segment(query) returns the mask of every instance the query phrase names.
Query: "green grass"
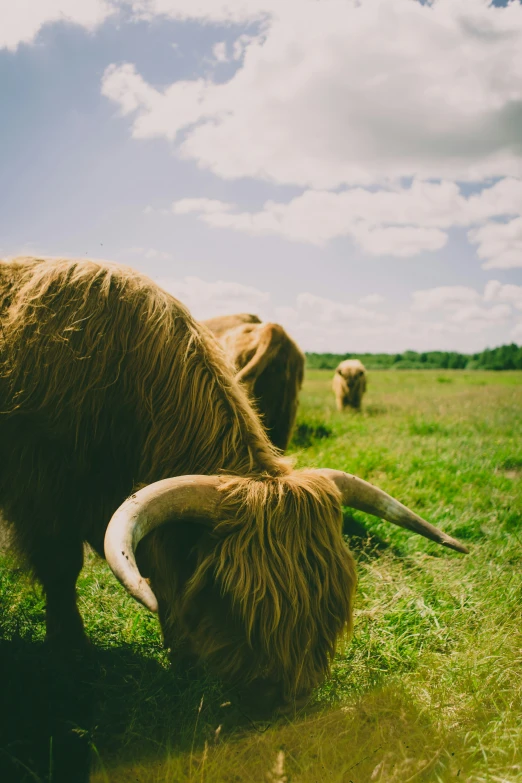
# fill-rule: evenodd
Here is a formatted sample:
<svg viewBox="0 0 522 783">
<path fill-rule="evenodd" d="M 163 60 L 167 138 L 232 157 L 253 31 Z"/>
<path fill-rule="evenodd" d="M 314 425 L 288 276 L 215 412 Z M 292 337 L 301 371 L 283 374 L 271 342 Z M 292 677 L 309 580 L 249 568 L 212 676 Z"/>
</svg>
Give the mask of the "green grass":
<svg viewBox="0 0 522 783">
<path fill-rule="evenodd" d="M 436 525 L 467 543 L 472 553 L 466 558 L 362 513 L 346 511 L 344 529 L 358 562 L 359 579 L 354 638 L 340 649 L 330 677 L 303 713 L 269 723 L 253 723 L 229 702 L 232 698 L 215 679 L 182 677 L 168 667 L 155 619 L 125 596 L 104 564 L 90 555 L 79 583 L 80 605 L 94 649 L 89 663 L 62 667 L 47 660 L 43 640 L 43 601 L 39 591 L 5 553 L 0 559 L 0 656 L 3 692 L 0 732 L 0 769 L 16 770 L 20 780 L 60 779 L 83 780 L 79 773 L 68 777 L 59 768 L 68 752 L 79 768 L 88 750 L 94 759 L 91 781 L 235 783 L 351 783 L 425 781 L 522 782 L 522 372 L 371 372 L 362 413 L 336 413 L 330 388 L 331 372 L 316 370 L 307 372 L 292 450 L 299 466 L 328 466 L 344 469 L 381 486 Z"/>
</svg>

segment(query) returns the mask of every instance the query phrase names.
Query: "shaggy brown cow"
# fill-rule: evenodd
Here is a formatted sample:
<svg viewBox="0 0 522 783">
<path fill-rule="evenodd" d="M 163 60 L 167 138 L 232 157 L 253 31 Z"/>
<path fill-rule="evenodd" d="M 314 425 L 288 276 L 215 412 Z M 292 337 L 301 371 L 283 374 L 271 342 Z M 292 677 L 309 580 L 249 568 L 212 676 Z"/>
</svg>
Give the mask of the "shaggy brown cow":
<svg viewBox="0 0 522 783">
<path fill-rule="evenodd" d="M 356 580 L 354 562 L 341 536 L 341 504 L 370 512 L 462 552 L 465 548 L 378 489 L 339 470 L 295 471 L 273 448 L 215 341 L 197 324 L 181 304 L 147 278 L 126 267 L 91 261 L 21 259 L 0 264 L 0 506 L 18 545 L 46 592 L 47 638 L 57 644 L 81 643 L 84 631 L 76 604 L 75 583 L 82 565 L 84 540 L 105 556 L 111 569 L 133 597 L 158 614 L 167 647 L 181 638 L 188 653 L 206 662 L 229 681 L 247 684 L 272 705 L 298 701 L 325 677 L 339 637 L 352 624 L 352 601 Z"/>
<path fill-rule="evenodd" d="M 358 359 L 350 359 L 341 362 L 336 369 L 332 385 L 336 401 L 336 407 L 340 412 L 349 406 L 356 410 L 360 410 L 363 395 L 366 390 L 366 373 L 364 365 Z"/>
<path fill-rule="evenodd" d="M 296 417 L 299 392 L 303 382 L 305 357 L 280 324 L 262 323 L 256 315 L 239 314 L 214 318 L 203 322 L 219 339 L 227 355 L 238 371 L 235 379 L 242 382 L 261 416 L 262 421 L 274 445 L 284 451 L 288 445 Z"/>
</svg>

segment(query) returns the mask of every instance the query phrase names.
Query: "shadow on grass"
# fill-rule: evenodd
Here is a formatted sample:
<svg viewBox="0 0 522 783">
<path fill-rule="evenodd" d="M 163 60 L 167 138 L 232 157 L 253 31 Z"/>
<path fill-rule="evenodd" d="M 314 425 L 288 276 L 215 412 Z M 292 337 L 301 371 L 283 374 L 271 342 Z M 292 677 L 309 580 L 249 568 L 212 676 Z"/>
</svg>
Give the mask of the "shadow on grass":
<svg viewBox="0 0 522 783">
<path fill-rule="evenodd" d="M 303 727 L 303 741 L 305 745 L 308 725 L 321 732 L 336 719 L 312 708 L 288 721 L 254 722 L 235 705 L 234 693 L 225 693 L 217 681 L 200 672 L 183 674 L 167 666 L 165 657 L 157 644 L 113 646 L 109 648 L 93 647 L 88 657 L 51 656 L 45 645 L 15 634 L 10 640 L 0 640 L 0 669 L 2 673 L 2 688 L 0 700 L 0 782 L 5 783 L 82 783 L 90 780 L 111 781 L 188 780 L 187 769 L 200 770 L 205 746 L 210 747 L 215 761 L 219 756 L 224 769 L 232 770 L 236 751 L 241 755 L 240 766 L 246 770 L 237 780 L 252 780 L 248 753 L 255 756 L 257 743 L 262 743 L 267 755 L 262 764 L 268 764 L 274 748 L 263 739 L 267 733 L 274 743 L 282 731 L 285 738 L 290 730 L 285 726 Z M 384 550 L 393 551 L 388 543 L 370 532 L 355 518 L 345 512 L 344 530 L 358 559 L 378 557 Z M 227 740 L 227 751 L 217 739 L 217 728 Z M 127 770 L 120 779 L 114 769 L 120 765 Z M 340 723 L 344 723 L 344 713 L 337 713 Z M 309 763 L 314 765 L 316 760 L 310 755 Z"/>
<path fill-rule="evenodd" d="M 445 752 L 445 737 L 432 735 L 431 720 L 395 682 L 384 689 L 368 690 L 351 708 L 337 709 L 314 705 L 296 715 L 269 722 L 254 722 L 227 702 L 230 695 L 204 674 L 179 674 L 164 665 L 158 649 L 123 646 L 94 650 L 84 659 L 50 657 L 45 645 L 17 637 L 0 643 L 0 664 L 3 676 L 0 716 L 0 780 L 4 783 L 88 783 L 193 781 L 218 782 L 264 780 L 274 765 L 281 748 L 285 749 L 289 773 L 302 783 L 332 779 L 366 783 L 381 763 L 385 776 L 380 779 L 400 783 L 419 770 L 433 771 L 432 761 Z"/>
<path fill-rule="evenodd" d="M 348 538 L 348 542 L 350 549 L 356 551 L 361 555 L 368 557 L 375 557 L 387 550 L 394 551 L 389 542 L 381 538 L 377 535 L 369 531 L 360 521 L 356 519 L 347 511 L 343 509 L 343 534 Z M 394 553 L 401 555 L 398 550 Z"/>
<path fill-rule="evenodd" d="M 8 641 L 0 640 L 0 669 L 2 673 L 2 697 L 0 703 L 0 780 L 4 783 L 81 783 L 89 781 L 92 761 L 102 752 L 105 756 L 131 746 L 134 753 L 147 753 L 160 742 L 167 742 L 183 751 L 193 740 L 183 725 L 189 713 L 191 726 L 204 687 L 211 710 L 224 696 L 214 682 L 186 674 L 180 676 L 149 653 L 142 655 L 134 648 L 121 646 L 110 649 L 93 648 L 84 656 L 52 656 L 45 645 L 17 637 Z"/>
<path fill-rule="evenodd" d="M 313 445 L 316 441 L 332 437 L 333 431 L 329 426 L 321 422 L 311 422 L 299 421 L 295 426 L 291 442 L 291 446 L 295 448 L 308 448 Z"/>
<path fill-rule="evenodd" d="M 372 689 L 346 707 L 315 707 L 302 712 L 290 719 L 275 721 L 262 732 L 222 732 L 218 740 L 213 739 L 185 750 L 158 745 L 154 754 L 143 757 L 129 751 L 112 758 L 106 768 L 94 770 L 92 783 L 150 783 L 158 781 L 165 783 L 251 783 L 255 781 L 314 783 L 332 781 L 363 783 L 373 780 L 402 783 L 407 780 L 430 781 L 433 775 L 448 776 L 443 779 L 458 779 L 460 764 L 452 751 L 459 741 L 446 737 L 438 727 L 436 714 L 430 714 L 424 705 L 418 705 L 398 683 L 387 687 Z"/>
<path fill-rule="evenodd" d="M 363 409 L 363 411 L 367 416 L 372 417 L 380 416 L 388 414 L 390 410 L 388 406 L 381 404 L 374 404 L 376 403 L 367 405 Z"/>
<path fill-rule="evenodd" d="M 50 659 L 43 645 L 16 638 L 10 641 L 0 641 L 0 668 L 2 672 L 2 694 L 0 720 L 0 780 L 10 781 L 88 780 L 90 751 L 89 732 L 92 725 L 92 696 L 79 666 L 74 662 L 65 663 Z"/>
</svg>

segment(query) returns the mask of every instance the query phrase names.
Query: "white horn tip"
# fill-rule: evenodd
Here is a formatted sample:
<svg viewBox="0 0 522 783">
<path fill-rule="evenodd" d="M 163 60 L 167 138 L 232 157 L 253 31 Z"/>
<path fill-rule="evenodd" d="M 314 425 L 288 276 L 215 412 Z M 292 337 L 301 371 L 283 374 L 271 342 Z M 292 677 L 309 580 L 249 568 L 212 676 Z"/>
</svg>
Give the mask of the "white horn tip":
<svg viewBox="0 0 522 783">
<path fill-rule="evenodd" d="M 142 579 L 137 591 L 132 595 L 135 598 L 153 613 L 158 613 L 158 603 L 156 597 L 146 581 Z"/>
<path fill-rule="evenodd" d="M 441 542 L 442 545 L 464 554 L 469 554 L 469 549 L 463 544 L 459 541 L 447 535 Z"/>
</svg>

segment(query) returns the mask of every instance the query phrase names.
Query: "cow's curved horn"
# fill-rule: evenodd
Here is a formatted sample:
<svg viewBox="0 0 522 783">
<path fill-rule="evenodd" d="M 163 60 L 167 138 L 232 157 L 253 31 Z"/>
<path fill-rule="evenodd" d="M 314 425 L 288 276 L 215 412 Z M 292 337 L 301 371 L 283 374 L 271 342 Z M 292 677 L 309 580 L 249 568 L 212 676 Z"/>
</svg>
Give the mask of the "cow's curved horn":
<svg viewBox="0 0 522 783">
<path fill-rule="evenodd" d="M 401 503 L 380 489 L 357 477 L 339 470 L 327 469 L 318 469 L 317 472 L 327 477 L 335 483 L 342 495 L 342 504 L 375 515 L 397 525 L 415 532 L 442 545 L 462 553 L 470 553 L 466 546 L 424 520 Z"/>
<path fill-rule="evenodd" d="M 135 552 L 138 543 L 149 533 L 165 523 L 181 519 L 200 518 L 211 520 L 216 517 L 219 500 L 218 484 L 219 478 L 215 476 L 192 475 L 171 478 L 159 481 L 145 487 L 128 498 L 117 510 L 112 517 L 107 528 L 104 543 L 105 556 L 109 566 L 117 578 L 133 597 L 155 613 L 159 610 L 157 600 L 148 583 L 140 574 L 136 563 Z"/>
</svg>

